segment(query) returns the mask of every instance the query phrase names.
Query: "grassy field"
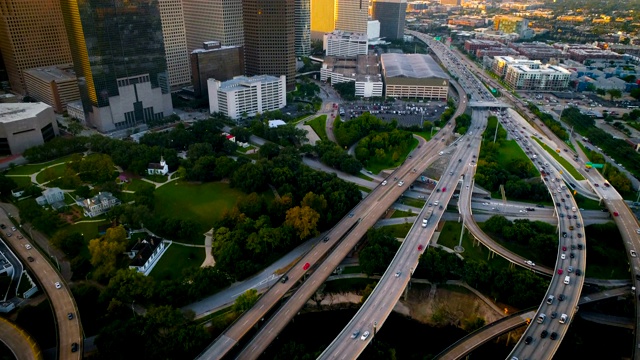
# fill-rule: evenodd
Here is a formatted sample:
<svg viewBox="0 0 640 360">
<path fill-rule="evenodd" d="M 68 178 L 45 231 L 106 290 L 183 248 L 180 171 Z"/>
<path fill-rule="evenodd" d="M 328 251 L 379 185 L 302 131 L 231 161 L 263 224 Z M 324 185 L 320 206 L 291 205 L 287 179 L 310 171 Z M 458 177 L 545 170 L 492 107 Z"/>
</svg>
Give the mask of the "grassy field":
<svg viewBox="0 0 640 360">
<path fill-rule="evenodd" d="M 397 167 L 403 163 L 411 151 L 416 148 L 418 144 L 418 139 L 412 138 L 410 144 L 403 153 L 401 153 L 397 161 L 394 162 L 392 159 L 392 152 L 387 152 L 385 158 L 378 161 L 374 161 L 373 159 L 369 160 L 365 168 L 373 173 L 377 174 L 386 169 Z"/>
<path fill-rule="evenodd" d="M 157 280 L 162 280 L 177 279 L 181 278 L 183 270 L 189 268 L 193 268 L 201 266 L 205 258 L 205 249 L 203 248 L 185 246 L 173 243 L 166 251 L 149 275 L 152 276 Z"/>
<path fill-rule="evenodd" d="M 498 244 L 514 253 L 518 254 L 524 257 L 529 257 L 531 252 L 528 246 L 505 241 L 501 239 L 496 237 L 492 237 Z M 532 257 L 528 258 L 536 263 L 553 268 L 555 265 L 555 258 L 553 259 L 554 263 L 548 263 L 548 261 L 544 261 L 536 257 Z M 484 223 L 479 223 L 479 225 L 484 232 Z"/>
<path fill-rule="evenodd" d="M 431 131 L 411 131 L 412 133 L 413 134 L 421 137 L 428 141 L 431 139 Z M 434 131 L 435 133 L 435 130 Z"/>
<path fill-rule="evenodd" d="M 138 179 L 132 178 L 134 179 L 129 179 L 129 182 L 124 185 L 124 190 L 133 191 L 135 192 L 147 187 L 155 187 L 154 185 L 145 181 Z"/>
<path fill-rule="evenodd" d="M 401 224 L 384 226 L 383 228 L 388 230 L 391 236 L 393 236 L 397 238 L 403 238 L 406 236 L 410 229 L 413 223 L 406 222 L 408 223 L 406 223 Z"/>
<path fill-rule="evenodd" d="M 30 185 L 31 183 L 31 178 L 28 176 L 21 176 L 19 177 L 10 177 L 17 185 L 19 187 L 26 187 Z"/>
<path fill-rule="evenodd" d="M 567 160 L 562 157 L 554 150 L 550 148 L 545 144 L 538 139 L 534 137 L 533 139 L 537 142 L 549 153 L 578 181 L 585 179 Z"/>
<path fill-rule="evenodd" d="M 228 184 L 219 182 L 214 182 L 199 184 L 190 184 L 179 180 L 158 188 L 155 193 L 155 212 L 157 216 L 162 216 L 186 219 L 191 219 L 201 224 L 203 229 L 209 229 L 215 221 L 219 219 L 224 210 L 232 208 L 244 194 L 239 190 L 231 188 Z"/>
<path fill-rule="evenodd" d="M 420 208 L 424 207 L 426 201 L 421 199 L 405 198 L 404 197 L 401 201 L 401 203 L 402 203 L 409 206 Z"/>
<path fill-rule="evenodd" d="M 460 254 L 466 259 L 473 259 L 479 261 L 486 261 L 488 265 L 495 269 L 500 269 L 508 266 L 509 262 L 498 255 L 489 259 L 490 251 L 485 246 L 476 242 L 475 247 L 472 238 L 466 229 L 462 241 L 462 246 L 465 250 Z M 460 236 L 460 232 L 462 227 L 462 223 L 447 221 L 445 223 L 441 233 L 438 239 L 438 244 L 448 247 L 452 249 L 459 244 Z"/>
<path fill-rule="evenodd" d="M 310 121 L 307 121 L 306 124 L 310 125 L 315 132 L 320 138 L 322 140 L 328 140 L 328 137 L 326 131 L 326 125 L 327 115 L 321 115 Z"/>
<path fill-rule="evenodd" d="M 416 216 L 416 214 L 412 212 L 408 211 L 398 210 L 394 210 L 393 214 L 392 214 L 391 218 L 399 218 Z"/>
<path fill-rule="evenodd" d="M 53 166 L 38 173 L 36 177 L 36 181 L 40 184 L 56 179 L 64 174 L 66 167 L 64 163 Z"/>
<path fill-rule="evenodd" d="M 602 207 L 599 203 L 599 202 L 595 200 L 589 199 L 579 194 L 575 194 L 574 197 L 579 207 L 584 209 L 587 210 L 598 210 L 602 209 Z"/>
<path fill-rule="evenodd" d="M 65 163 L 70 159 L 72 155 L 68 155 L 45 163 L 35 164 L 28 164 L 16 167 L 8 171 L 5 175 L 29 175 L 34 174 L 40 171 L 45 167 L 57 164 Z"/>
<path fill-rule="evenodd" d="M 67 228 L 72 232 L 81 233 L 85 239 L 85 240 L 89 240 L 94 239 L 98 237 L 98 227 L 110 223 L 106 220 L 96 222 L 88 222 L 71 225 Z"/>
<path fill-rule="evenodd" d="M 518 145 L 515 140 L 504 140 L 501 144 L 498 154 L 498 163 L 504 166 L 508 166 L 513 160 L 523 160 L 527 162 L 530 161 L 524 152 Z"/>
<path fill-rule="evenodd" d="M 365 192 L 367 193 L 369 193 L 373 190 L 371 189 L 361 185 L 356 185 L 360 190 Z"/>
</svg>

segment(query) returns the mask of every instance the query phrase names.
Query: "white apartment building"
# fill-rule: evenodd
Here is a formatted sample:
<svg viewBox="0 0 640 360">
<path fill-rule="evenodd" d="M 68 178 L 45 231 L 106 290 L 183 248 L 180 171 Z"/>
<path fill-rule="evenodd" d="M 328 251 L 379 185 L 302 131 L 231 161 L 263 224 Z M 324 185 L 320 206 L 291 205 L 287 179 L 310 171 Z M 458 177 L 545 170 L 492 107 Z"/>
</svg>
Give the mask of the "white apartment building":
<svg viewBox="0 0 640 360">
<path fill-rule="evenodd" d="M 208 79 L 208 89 L 211 113 L 219 112 L 227 116 L 232 119 L 237 119 L 254 116 L 258 113 L 280 109 L 286 106 L 286 76 L 275 77 L 268 75 L 260 75 L 252 77 L 239 76 L 225 82 L 221 82 L 214 79 Z"/>
<path fill-rule="evenodd" d="M 559 66 L 549 65 L 537 65 L 539 64 L 521 65 L 508 65 L 504 79 L 508 86 L 515 90 L 553 91 L 557 91 L 564 90 L 568 87 L 569 79 L 571 73 L 567 70 Z"/>
<path fill-rule="evenodd" d="M 542 65 L 541 61 L 537 60 L 523 59 L 517 59 L 510 56 L 494 56 L 491 66 L 492 71 L 496 74 L 503 77 L 506 73 L 508 66 L 513 65 L 523 65 L 535 67 L 538 67 Z"/>
<path fill-rule="evenodd" d="M 323 38 L 323 48 L 326 52 L 326 56 L 331 56 L 354 57 L 358 55 L 366 55 L 368 52 L 368 41 L 367 34 L 363 33 L 353 33 L 337 30 L 332 33 L 325 34 Z"/>
<path fill-rule="evenodd" d="M 167 70 L 169 78 L 169 82 L 172 89 L 177 89 L 183 86 L 191 83 L 191 75 L 189 61 L 189 54 L 187 50 L 187 43 L 182 2 L 182 0 L 159 0 L 159 6 L 162 30 L 167 64 Z"/>
</svg>

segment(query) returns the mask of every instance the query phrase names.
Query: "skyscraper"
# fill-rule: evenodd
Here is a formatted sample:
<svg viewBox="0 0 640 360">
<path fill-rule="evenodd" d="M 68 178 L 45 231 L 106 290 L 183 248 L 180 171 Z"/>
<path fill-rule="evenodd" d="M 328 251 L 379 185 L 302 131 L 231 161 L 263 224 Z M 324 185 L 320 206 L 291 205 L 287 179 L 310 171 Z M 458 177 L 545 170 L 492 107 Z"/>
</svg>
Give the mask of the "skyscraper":
<svg viewBox="0 0 640 360">
<path fill-rule="evenodd" d="M 380 21 L 380 37 L 393 40 L 403 39 L 404 35 L 405 16 L 407 5 L 406 0 L 373 0 L 372 19 Z"/>
<path fill-rule="evenodd" d="M 286 75 L 287 90 L 293 90 L 295 86 L 296 59 L 295 54 L 295 0 L 245 0 L 243 4 L 244 33 L 245 37 L 245 68 L 247 75 L 272 75 L 278 77 L 282 75 Z"/>
<path fill-rule="evenodd" d="M 311 40 L 311 5 L 310 0 L 295 0 L 295 52 L 297 56 L 307 56 L 310 54 Z"/>
<path fill-rule="evenodd" d="M 362 33 L 367 34 L 368 12 L 368 0 L 335 0 L 336 13 L 335 30 L 341 30 L 347 32 Z"/>
<path fill-rule="evenodd" d="M 187 49 L 186 37 L 184 20 L 182 4 L 182 0 L 158 0 L 159 2 L 165 51 L 170 85 L 174 89 L 191 83 L 190 69 L 189 64 L 189 56 Z"/>
<path fill-rule="evenodd" d="M 133 127 L 153 119 L 159 119 L 172 114 L 173 110 L 170 92 L 166 58 L 158 0 L 105 1 L 101 0 L 61 0 L 63 17 L 69 38 L 73 60 L 80 87 L 81 98 L 87 121 L 101 132 L 106 132 Z"/>
<path fill-rule="evenodd" d="M 311 37 L 314 39 L 318 39 L 322 40 L 324 34 L 333 32 L 335 29 L 335 0 L 310 0 L 311 14 Z"/>
<path fill-rule="evenodd" d="M 243 21 L 242 0 L 182 0 L 184 15 L 187 40 L 187 45 L 189 53 L 196 49 L 200 48 L 204 42 L 209 41 L 216 40 L 221 42 L 223 46 L 243 45 Z"/>
<path fill-rule="evenodd" d="M 72 58 L 63 19 L 59 0 L 0 0 L 0 50 L 2 54 L 11 86 L 14 91 L 22 94 L 26 93 L 23 75 L 23 70 L 36 67 L 70 63 Z"/>
</svg>

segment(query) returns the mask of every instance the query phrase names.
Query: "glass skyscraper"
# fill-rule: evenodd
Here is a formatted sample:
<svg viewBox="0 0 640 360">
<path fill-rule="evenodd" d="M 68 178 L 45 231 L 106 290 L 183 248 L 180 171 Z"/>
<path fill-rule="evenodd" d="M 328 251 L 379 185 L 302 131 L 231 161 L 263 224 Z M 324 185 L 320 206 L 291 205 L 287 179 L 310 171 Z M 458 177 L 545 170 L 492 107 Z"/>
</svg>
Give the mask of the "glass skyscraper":
<svg viewBox="0 0 640 360">
<path fill-rule="evenodd" d="M 100 131 L 105 132 L 131 127 L 152 119 L 159 119 L 172 113 L 172 108 L 160 13 L 158 0 L 136 0 L 120 1 L 98 0 L 62 0 L 62 10 L 77 76 L 79 80 L 83 104 L 88 121 Z"/>
</svg>

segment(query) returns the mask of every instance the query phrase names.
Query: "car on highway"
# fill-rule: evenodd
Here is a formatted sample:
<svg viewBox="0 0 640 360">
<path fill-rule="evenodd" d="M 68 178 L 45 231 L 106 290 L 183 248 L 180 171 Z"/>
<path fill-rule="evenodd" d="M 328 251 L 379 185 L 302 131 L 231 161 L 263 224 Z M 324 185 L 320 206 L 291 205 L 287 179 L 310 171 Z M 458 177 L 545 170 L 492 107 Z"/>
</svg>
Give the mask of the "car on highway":
<svg viewBox="0 0 640 360">
<path fill-rule="evenodd" d="M 79 347 L 78 343 L 74 343 L 76 342 L 72 343 L 71 347 L 71 351 L 73 352 L 77 352 L 79 348 Z"/>
<path fill-rule="evenodd" d="M 561 259 L 564 260 L 566 259 L 566 254 L 562 253 L 564 254 L 561 254 Z"/>
<path fill-rule="evenodd" d="M 385 180 L 380 184 L 383 186 L 387 184 L 387 180 Z"/>
<path fill-rule="evenodd" d="M 637 254 L 635 250 L 630 250 L 630 255 L 633 257 L 637 257 Z"/>
<path fill-rule="evenodd" d="M 552 332 L 550 336 L 551 341 L 552 340 L 556 340 L 558 338 L 558 334 L 556 332 Z"/>
<path fill-rule="evenodd" d="M 558 297 L 558 300 L 561 301 L 562 301 L 566 298 L 564 294 L 560 294 Z"/>
<path fill-rule="evenodd" d="M 404 185 L 404 181 L 401 180 L 398 184 L 398 186 L 403 186 Z"/>
<path fill-rule="evenodd" d="M 68 313 L 67 317 L 68 317 L 69 320 L 72 320 L 74 317 L 73 313 Z"/>
<path fill-rule="evenodd" d="M 401 273 L 401 271 L 397 271 L 395 274 L 395 277 L 400 277 Z"/>
<path fill-rule="evenodd" d="M 0 224 L 0 228 L 4 230 L 5 228 L 6 230 L 6 225 L 4 224 Z"/>
<path fill-rule="evenodd" d="M 563 274 L 563 269 L 558 269 L 557 273 L 560 275 Z"/>
<path fill-rule="evenodd" d="M 304 264 L 303 269 L 304 270 L 308 270 L 310 266 L 310 262 L 309 264 L 308 262 Z"/>
<path fill-rule="evenodd" d="M 442 192 L 446 192 L 446 187 L 443 187 L 442 190 Z M 617 215 L 616 214 L 616 216 L 617 216 Z"/>
<path fill-rule="evenodd" d="M 525 344 L 527 344 L 527 345 L 531 343 L 533 339 L 531 336 L 527 336 L 525 339 Z"/>
<path fill-rule="evenodd" d="M 327 236 L 325 237 L 324 237 L 322 241 L 326 243 L 327 242 L 329 241 L 329 237 Z"/>
<path fill-rule="evenodd" d="M 422 251 L 424 247 L 421 243 L 418 247 L 418 251 Z"/>
<path fill-rule="evenodd" d="M 11 229 L 14 233 L 17 229 L 15 228 L 17 227 L 12 226 Z"/>
<path fill-rule="evenodd" d="M 568 315 L 566 314 L 562 314 L 559 320 L 559 323 L 564 324 L 568 319 Z"/>
<path fill-rule="evenodd" d="M 619 213 L 615 211 L 614 210 L 613 215 L 616 217 L 620 216 L 619 215 Z"/>
<path fill-rule="evenodd" d="M 13 236 L 12 235 L 12 233 L 10 232 L 6 232 L 6 236 L 9 237 Z"/>
<path fill-rule="evenodd" d="M 280 282 L 284 284 L 285 283 L 287 282 L 289 278 L 288 275 L 283 275 L 280 281 Z"/>
<path fill-rule="evenodd" d="M 579 276 L 583 273 L 582 272 L 580 269 L 576 269 L 575 272 L 576 275 Z"/>
<path fill-rule="evenodd" d="M 25 248 L 28 250 L 32 249 L 32 246 L 29 244 L 25 244 Z"/>
<path fill-rule="evenodd" d="M 363 341 L 367 339 L 370 333 L 369 331 L 365 331 L 362 335 L 360 339 Z"/>
<path fill-rule="evenodd" d="M 547 330 L 543 330 L 540 335 L 540 337 L 544 339 L 545 338 L 548 336 L 548 332 Z"/>
<path fill-rule="evenodd" d="M 530 266 L 535 266 L 535 263 L 530 260 L 525 260 L 524 263 Z"/>
<path fill-rule="evenodd" d="M 567 250 L 567 247 L 566 246 L 562 246 L 562 250 L 565 251 Z"/>
<path fill-rule="evenodd" d="M 62 286 L 61 286 L 60 282 L 55 282 L 54 284 L 57 289 L 61 289 Z"/>
<path fill-rule="evenodd" d="M 357 338 L 360 333 L 360 332 L 361 331 L 357 330 L 353 332 L 351 336 L 351 339 L 353 339 Z"/>
<path fill-rule="evenodd" d="M 36 260 L 32 257 L 30 256 L 27 258 L 29 262 L 33 262 Z"/>
</svg>

